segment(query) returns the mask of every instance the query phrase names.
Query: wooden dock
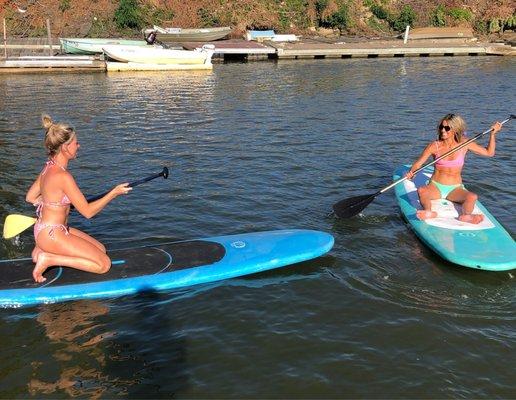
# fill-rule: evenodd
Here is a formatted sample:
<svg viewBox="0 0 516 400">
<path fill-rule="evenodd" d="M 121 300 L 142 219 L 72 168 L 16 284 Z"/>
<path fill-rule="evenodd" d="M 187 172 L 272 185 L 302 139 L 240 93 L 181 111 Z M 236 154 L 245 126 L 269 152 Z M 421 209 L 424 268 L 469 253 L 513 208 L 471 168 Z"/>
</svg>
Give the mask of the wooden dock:
<svg viewBox="0 0 516 400">
<path fill-rule="evenodd" d="M 405 43 L 401 40 L 389 40 L 355 41 L 349 42 L 344 41 L 305 38 L 297 42 L 274 42 L 270 41 L 258 42 L 235 39 L 209 42 L 215 46 L 214 62 L 237 60 L 245 61 L 269 59 L 313 59 L 336 58 L 366 58 L 389 57 L 422 57 L 455 56 L 511 55 L 516 55 L 516 48 L 500 43 L 483 43 L 468 39 L 454 38 L 423 40 L 416 40 Z M 203 44 L 191 42 L 182 44 L 184 48 L 192 50 L 199 47 Z"/>
<path fill-rule="evenodd" d="M 9 58 L 0 62 L 0 73 L 31 73 L 54 72 L 104 72 L 106 69 L 106 63 L 97 57 L 81 56 L 21 56 L 23 57 Z"/>
<path fill-rule="evenodd" d="M 208 42 L 215 46 L 214 55 L 212 59 L 215 62 L 220 61 L 242 60 L 240 61 L 263 60 L 276 58 L 277 49 L 271 46 L 253 41 L 247 41 L 240 39 L 231 39 L 227 40 Z M 200 48 L 204 44 L 208 44 L 209 43 L 190 42 L 181 43 L 184 48 L 188 50 L 192 50 L 196 48 Z"/>
<path fill-rule="evenodd" d="M 270 46 L 276 47 L 277 59 L 307 59 L 342 58 L 367 58 L 390 57 L 421 57 L 444 56 L 477 56 L 501 54 L 502 47 L 505 55 L 516 55 L 516 49 L 502 44 L 494 46 L 493 44 L 456 40 L 436 40 L 411 42 L 404 44 L 402 40 L 388 41 L 349 43 L 342 42 L 328 43 L 266 43 Z"/>
</svg>

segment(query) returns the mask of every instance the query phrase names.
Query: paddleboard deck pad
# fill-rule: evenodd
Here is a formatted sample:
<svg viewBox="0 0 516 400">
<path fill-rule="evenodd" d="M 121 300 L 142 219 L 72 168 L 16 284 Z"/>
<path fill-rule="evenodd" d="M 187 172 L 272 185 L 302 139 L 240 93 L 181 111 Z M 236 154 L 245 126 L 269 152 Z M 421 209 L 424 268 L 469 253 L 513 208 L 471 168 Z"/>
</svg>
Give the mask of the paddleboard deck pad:
<svg viewBox="0 0 516 400">
<path fill-rule="evenodd" d="M 472 213 L 484 215 L 484 220 L 478 224 L 465 223 L 457 219 L 461 212 L 461 206 L 446 199 L 432 200 L 432 210 L 437 212 L 437 217 L 421 221 L 416 216 L 416 211 L 422 209 L 417 192 L 417 188 L 427 184 L 433 172 L 433 167 L 427 167 L 415 176 L 412 181 L 406 180 L 395 186 L 395 194 L 403 216 L 420 240 L 436 253 L 444 259 L 458 265 L 478 269 L 494 271 L 504 271 L 516 268 L 516 243 L 512 237 L 478 200 Z M 402 179 L 410 168 L 409 164 L 397 169 L 393 176 L 394 180 Z"/>
<path fill-rule="evenodd" d="M 332 248 L 334 240 L 330 234 L 311 230 L 280 230 L 223 236 L 110 251 L 108 253 L 112 261 L 111 269 L 105 274 L 94 274 L 58 266 L 49 268 L 44 275 L 46 281 L 40 284 L 33 282 L 32 275 L 34 264 L 30 258 L 0 261 L 0 307 L 15 307 L 71 300 L 114 297 L 152 290 L 157 291 L 178 288 L 251 274 L 308 260 L 321 256 Z"/>
</svg>

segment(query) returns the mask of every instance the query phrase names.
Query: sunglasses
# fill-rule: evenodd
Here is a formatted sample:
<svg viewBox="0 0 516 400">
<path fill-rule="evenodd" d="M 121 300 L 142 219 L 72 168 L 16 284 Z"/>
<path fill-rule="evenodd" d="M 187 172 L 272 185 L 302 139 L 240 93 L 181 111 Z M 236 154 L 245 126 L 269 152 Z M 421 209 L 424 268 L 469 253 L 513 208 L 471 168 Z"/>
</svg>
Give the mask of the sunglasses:
<svg viewBox="0 0 516 400">
<path fill-rule="evenodd" d="M 445 126 L 442 124 L 439 125 L 439 130 L 445 129 L 446 132 L 448 132 L 452 129 L 451 128 L 450 126 Z"/>
</svg>

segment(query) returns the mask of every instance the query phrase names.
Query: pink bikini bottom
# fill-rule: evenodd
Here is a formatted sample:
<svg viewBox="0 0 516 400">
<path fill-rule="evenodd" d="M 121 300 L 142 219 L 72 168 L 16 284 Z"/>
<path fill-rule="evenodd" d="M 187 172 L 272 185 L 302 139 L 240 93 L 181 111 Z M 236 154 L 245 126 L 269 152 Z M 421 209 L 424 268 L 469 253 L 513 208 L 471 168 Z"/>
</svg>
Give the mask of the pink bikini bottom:
<svg viewBox="0 0 516 400">
<path fill-rule="evenodd" d="M 43 223 L 39 221 L 35 223 L 34 228 L 34 236 L 36 240 L 38 238 L 37 237 L 41 231 L 47 228 L 51 228 L 48 232 L 49 235 L 51 239 L 55 240 L 55 229 L 59 229 L 62 230 L 67 236 L 69 233 L 69 228 L 66 226 L 62 224 L 55 224 Z"/>
</svg>

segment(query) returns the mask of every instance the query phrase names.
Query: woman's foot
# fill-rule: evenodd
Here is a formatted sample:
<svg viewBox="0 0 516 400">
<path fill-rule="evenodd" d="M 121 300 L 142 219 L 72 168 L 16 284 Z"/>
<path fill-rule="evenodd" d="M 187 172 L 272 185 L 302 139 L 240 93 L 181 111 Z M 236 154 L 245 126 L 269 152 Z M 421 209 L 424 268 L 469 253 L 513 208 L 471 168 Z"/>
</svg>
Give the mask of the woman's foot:
<svg viewBox="0 0 516 400">
<path fill-rule="evenodd" d="M 418 210 L 416 213 L 417 218 L 421 219 L 419 220 L 424 220 L 437 217 L 437 212 L 429 210 Z"/>
<path fill-rule="evenodd" d="M 47 254 L 41 251 L 40 252 L 37 258 L 37 262 L 32 274 L 34 279 L 36 283 L 41 283 L 47 280 L 43 276 L 43 274 L 50 265 Z"/>
<path fill-rule="evenodd" d="M 484 220 L 484 216 L 480 214 L 462 214 L 464 215 L 460 215 L 458 219 L 463 222 L 465 222 L 473 224 L 478 224 Z"/>
<path fill-rule="evenodd" d="M 32 259 L 34 263 L 37 263 L 38 258 L 42 251 L 39 247 L 35 246 L 32 252 Z"/>
</svg>

